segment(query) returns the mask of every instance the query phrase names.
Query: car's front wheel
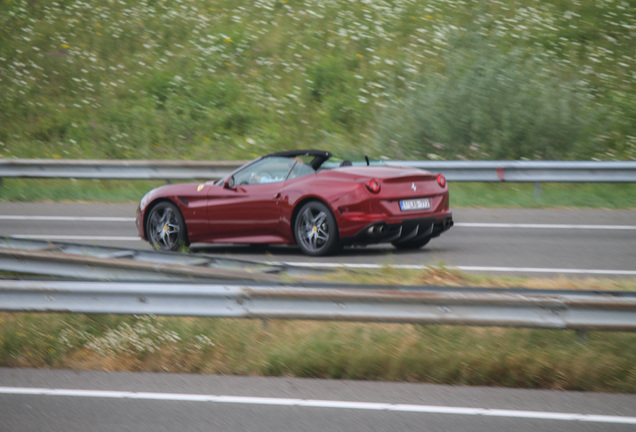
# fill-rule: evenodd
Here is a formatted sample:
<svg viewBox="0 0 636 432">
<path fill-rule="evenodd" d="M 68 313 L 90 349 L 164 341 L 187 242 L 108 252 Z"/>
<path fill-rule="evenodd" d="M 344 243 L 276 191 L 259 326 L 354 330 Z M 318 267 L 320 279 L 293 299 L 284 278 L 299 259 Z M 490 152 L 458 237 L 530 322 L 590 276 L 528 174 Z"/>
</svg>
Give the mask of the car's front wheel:
<svg viewBox="0 0 636 432">
<path fill-rule="evenodd" d="M 305 254 L 313 256 L 322 256 L 335 253 L 340 247 L 338 228 L 335 218 L 329 208 L 324 204 L 318 201 L 311 201 L 302 206 L 296 218 L 294 226 L 294 230 L 296 241 L 300 248 Z"/>
<path fill-rule="evenodd" d="M 183 247 L 188 245 L 186 226 L 182 215 L 178 208 L 172 203 L 163 201 L 153 206 L 149 212 L 146 223 L 146 232 L 148 240 L 153 247 L 162 250 L 176 251 Z"/>
</svg>

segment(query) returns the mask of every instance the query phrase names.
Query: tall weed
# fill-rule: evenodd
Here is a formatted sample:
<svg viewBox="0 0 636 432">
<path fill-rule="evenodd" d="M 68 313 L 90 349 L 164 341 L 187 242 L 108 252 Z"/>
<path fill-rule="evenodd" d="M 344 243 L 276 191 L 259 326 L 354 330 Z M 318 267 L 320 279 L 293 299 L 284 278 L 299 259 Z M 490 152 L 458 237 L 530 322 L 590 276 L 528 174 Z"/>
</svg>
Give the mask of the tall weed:
<svg viewBox="0 0 636 432">
<path fill-rule="evenodd" d="M 597 155 L 596 143 L 605 132 L 608 116 L 599 104 L 585 96 L 589 91 L 573 80 L 546 71 L 542 62 L 521 51 L 502 52 L 486 40 L 475 46 L 461 38 L 450 52 L 444 71 L 422 75 L 415 90 L 407 93 L 383 114 L 378 136 L 383 146 L 394 146 L 400 149 L 405 157 L 415 158 L 464 159 L 586 159 Z"/>
</svg>

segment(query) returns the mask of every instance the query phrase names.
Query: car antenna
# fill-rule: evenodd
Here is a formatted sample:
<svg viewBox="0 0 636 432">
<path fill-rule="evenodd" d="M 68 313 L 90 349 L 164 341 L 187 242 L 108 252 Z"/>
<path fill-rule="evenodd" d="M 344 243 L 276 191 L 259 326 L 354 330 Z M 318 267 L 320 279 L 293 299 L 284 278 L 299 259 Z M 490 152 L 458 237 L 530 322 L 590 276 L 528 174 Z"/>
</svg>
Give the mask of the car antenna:
<svg viewBox="0 0 636 432">
<path fill-rule="evenodd" d="M 365 157 L 365 160 L 368 167 L 370 164 L 370 163 L 369 159 L 367 155 L 363 156 Z"/>
</svg>

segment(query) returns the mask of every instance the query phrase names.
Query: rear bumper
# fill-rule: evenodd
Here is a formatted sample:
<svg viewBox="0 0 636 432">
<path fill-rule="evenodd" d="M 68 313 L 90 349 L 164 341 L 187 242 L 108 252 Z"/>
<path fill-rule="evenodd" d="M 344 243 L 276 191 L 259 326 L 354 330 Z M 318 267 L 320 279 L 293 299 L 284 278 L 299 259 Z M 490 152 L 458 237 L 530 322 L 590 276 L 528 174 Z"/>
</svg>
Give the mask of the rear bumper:
<svg viewBox="0 0 636 432">
<path fill-rule="evenodd" d="M 341 242 L 345 245 L 360 244 L 369 244 L 393 242 L 417 241 L 426 238 L 433 238 L 438 236 L 452 227 L 454 223 L 452 218 L 452 214 L 448 213 L 443 216 L 410 219 L 406 219 L 395 223 L 385 221 L 377 222 L 368 225 L 363 228 L 354 236 L 341 238 Z"/>
</svg>

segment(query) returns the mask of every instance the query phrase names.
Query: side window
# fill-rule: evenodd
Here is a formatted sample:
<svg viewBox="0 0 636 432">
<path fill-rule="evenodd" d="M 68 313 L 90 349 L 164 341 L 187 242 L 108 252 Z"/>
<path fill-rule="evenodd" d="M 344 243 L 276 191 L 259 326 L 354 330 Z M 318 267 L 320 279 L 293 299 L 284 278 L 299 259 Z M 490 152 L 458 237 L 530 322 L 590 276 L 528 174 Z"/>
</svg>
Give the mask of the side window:
<svg viewBox="0 0 636 432">
<path fill-rule="evenodd" d="M 315 170 L 308 164 L 299 159 L 296 159 L 294 164 L 289 175 L 289 179 L 291 179 L 308 175 L 315 173 Z"/>
<path fill-rule="evenodd" d="M 242 170 L 234 175 L 235 181 L 237 185 L 245 185 L 271 183 L 282 181 L 286 179 L 290 169 L 295 161 L 293 159 L 272 157 L 260 160 Z"/>
</svg>

